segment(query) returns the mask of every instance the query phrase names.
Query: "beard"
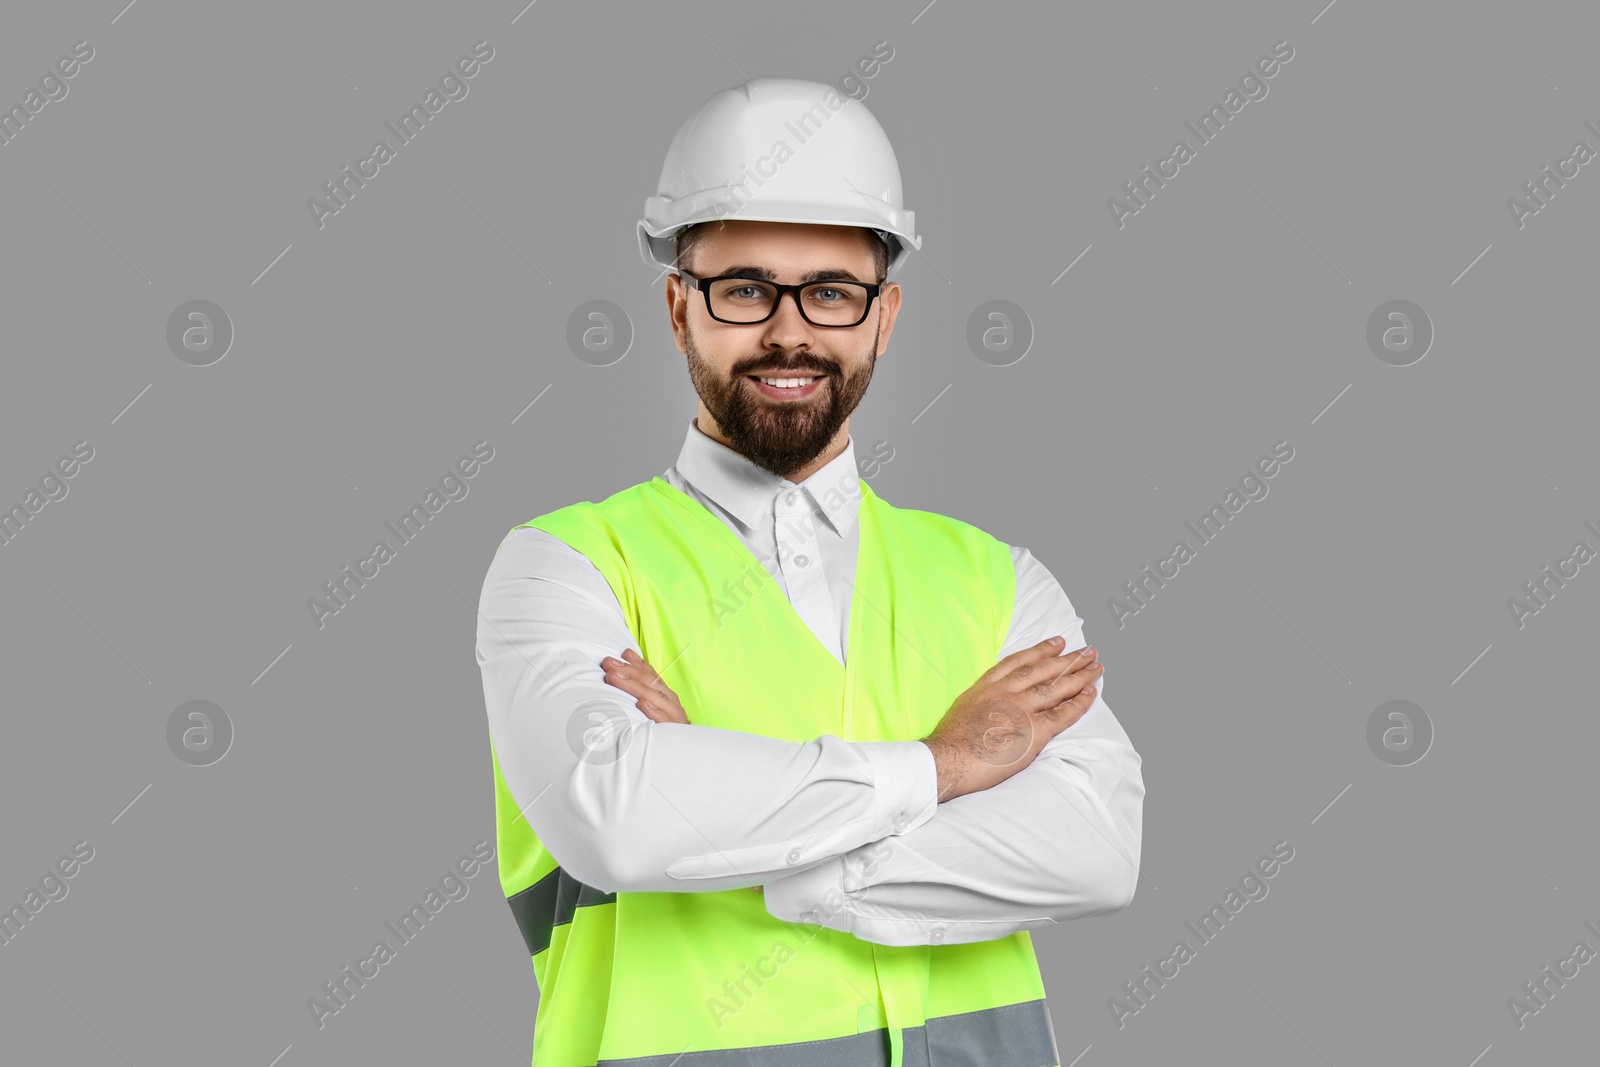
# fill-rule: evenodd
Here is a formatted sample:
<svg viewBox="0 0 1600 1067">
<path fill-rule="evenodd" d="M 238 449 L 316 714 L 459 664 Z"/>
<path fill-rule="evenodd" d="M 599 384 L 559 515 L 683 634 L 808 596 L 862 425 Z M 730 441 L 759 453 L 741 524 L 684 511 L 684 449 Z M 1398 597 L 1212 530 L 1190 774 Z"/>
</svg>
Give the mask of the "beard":
<svg viewBox="0 0 1600 1067">
<path fill-rule="evenodd" d="M 686 343 L 689 374 L 699 396 L 734 449 L 765 470 L 784 477 L 803 468 L 823 453 L 863 398 L 876 367 L 877 329 L 865 360 L 854 372 L 845 373 L 837 363 L 802 351 L 786 359 L 766 354 L 738 361 L 726 377 L 702 358 L 691 329 Z M 826 380 L 816 385 L 817 393 L 801 401 L 778 401 L 761 394 L 747 373 L 776 363 L 805 375 L 820 375 Z"/>
</svg>

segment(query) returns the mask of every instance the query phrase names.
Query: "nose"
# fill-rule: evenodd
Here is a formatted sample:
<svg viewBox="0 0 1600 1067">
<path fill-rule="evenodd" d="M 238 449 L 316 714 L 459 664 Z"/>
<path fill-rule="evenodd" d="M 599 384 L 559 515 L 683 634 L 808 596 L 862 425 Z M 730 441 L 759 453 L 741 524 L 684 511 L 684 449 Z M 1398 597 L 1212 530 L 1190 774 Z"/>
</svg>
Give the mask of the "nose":
<svg viewBox="0 0 1600 1067">
<path fill-rule="evenodd" d="M 769 320 L 765 324 L 765 337 L 769 344 L 776 344 L 789 350 L 814 341 L 814 328 L 805 319 L 800 310 L 800 292 L 794 291 L 785 294 L 779 299 L 778 306 Z"/>
</svg>

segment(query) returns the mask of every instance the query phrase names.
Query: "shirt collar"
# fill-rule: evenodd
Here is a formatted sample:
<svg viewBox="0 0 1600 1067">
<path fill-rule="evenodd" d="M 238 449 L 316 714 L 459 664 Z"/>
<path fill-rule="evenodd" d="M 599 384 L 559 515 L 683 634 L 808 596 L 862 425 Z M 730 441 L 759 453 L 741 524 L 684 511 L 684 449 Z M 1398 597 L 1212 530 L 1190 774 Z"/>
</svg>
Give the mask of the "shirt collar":
<svg viewBox="0 0 1600 1067">
<path fill-rule="evenodd" d="M 799 484 L 761 468 L 734 449 L 713 439 L 697 427 L 697 416 L 691 419 L 676 465 L 679 475 L 750 529 L 761 517 L 770 513 L 777 493 L 799 485 L 837 534 L 846 537 L 857 518 L 861 496 L 853 446 L 853 435 L 847 435 L 846 449 Z"/>
</svg>

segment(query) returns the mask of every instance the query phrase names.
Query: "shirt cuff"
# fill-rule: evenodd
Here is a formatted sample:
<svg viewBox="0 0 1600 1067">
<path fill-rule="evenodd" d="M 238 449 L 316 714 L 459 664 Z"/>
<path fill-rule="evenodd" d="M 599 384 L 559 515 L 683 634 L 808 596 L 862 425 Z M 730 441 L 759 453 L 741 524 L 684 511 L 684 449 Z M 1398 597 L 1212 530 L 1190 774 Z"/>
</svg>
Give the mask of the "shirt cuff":
<svg viewBox="0 0 1600 1067">
<path fill-rule="evenodd" d="M 937 768 L 931 749 L 920 741 L 892 741 L 884 742 L 852 742 L 871 766 L 875 790 L 873 842 L 861 847 L 868 849 L 884 837 L 906 833 L 928 822 L 938 809 Z M 844 853 L 800 872 L 770 881 L 763 886 L 767 912 L 777 919 L 818 925 L 849 933 L 853 925 L 850 907 L 852 892 L 859 892 L 859 886 L 845 887 L 845 876 L 852 853 Z"/>
<path fill-rule="evenodd" d="M 854 742 L 871 766 L 876 794 L 873 841 L 886 836 L 904 834 L 924 824 L 934 816 L 938 808 L 937 769 L 931 749 L 920 741 L 884 741 L 880 742 Z"/>
<path fill-rule="evenodd" d="M 770 915 L 780 920 L 817 925 L 849 933 L 848 899 L 843 889 L 844 856 L 837 856 L 804 871 L 767 882 L 763 888 L 765 907 Z"/>
</svg>

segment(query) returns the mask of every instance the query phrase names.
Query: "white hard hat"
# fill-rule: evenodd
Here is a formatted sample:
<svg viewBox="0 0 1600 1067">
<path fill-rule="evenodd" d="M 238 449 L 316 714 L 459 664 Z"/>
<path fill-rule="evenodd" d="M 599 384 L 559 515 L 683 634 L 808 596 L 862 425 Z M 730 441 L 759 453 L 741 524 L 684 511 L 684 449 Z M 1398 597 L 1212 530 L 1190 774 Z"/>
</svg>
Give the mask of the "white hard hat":
<svg viewBox="0 0 1600 1067">
<path fill-rule="evenodd" d="M 825 83 L 785 78 L 759 78 L 714 94 L 684 121 L 668 148 L 656 195 L 647 198 L 638 229 L 641 252 L 647 263 L 676 270 L 674 236 L 688 225 L 722 219 L 859 226 L 877 231 L 890 250 L 886 276 L 891 276 L 912 248 L 921 249 L 913 212 L 903 207 L 901 178 L 895 154 L 882 127 L 862 102 Z"/>
</svg>

